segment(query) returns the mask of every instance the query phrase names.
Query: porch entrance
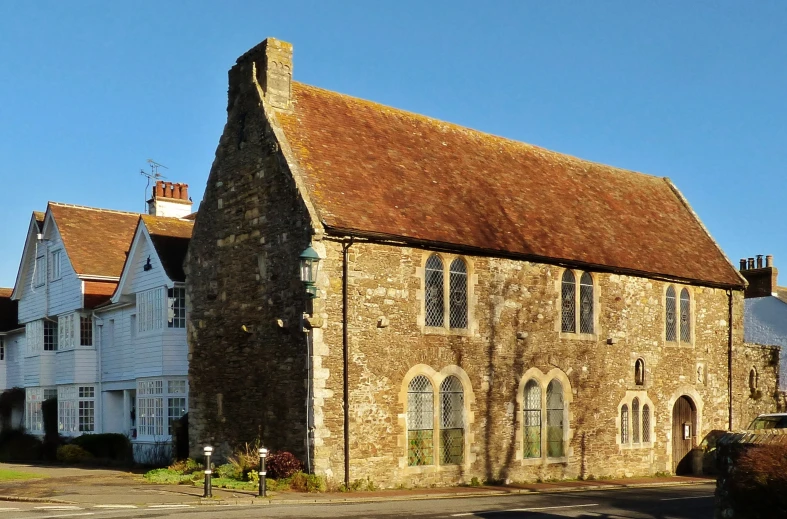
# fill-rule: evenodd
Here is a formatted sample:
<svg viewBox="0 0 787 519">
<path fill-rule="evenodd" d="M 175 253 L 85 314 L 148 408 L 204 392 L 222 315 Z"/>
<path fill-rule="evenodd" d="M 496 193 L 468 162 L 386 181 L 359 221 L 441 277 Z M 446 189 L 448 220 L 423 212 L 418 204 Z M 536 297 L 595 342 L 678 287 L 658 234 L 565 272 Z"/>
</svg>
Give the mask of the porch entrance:
<svg viewBox="0 0 787 519">
<path fill-rule="evenodd" d="M 696 442 L 697 433 L 696 428 L 697 424 L 696 407 L 693 401 L 688 396 L 681 396 L 674 404 L 672 416 L 672 450 L 673 470 L 675 474 L 692 474 L 692 461 L 690 453 Z"/>
</svg>

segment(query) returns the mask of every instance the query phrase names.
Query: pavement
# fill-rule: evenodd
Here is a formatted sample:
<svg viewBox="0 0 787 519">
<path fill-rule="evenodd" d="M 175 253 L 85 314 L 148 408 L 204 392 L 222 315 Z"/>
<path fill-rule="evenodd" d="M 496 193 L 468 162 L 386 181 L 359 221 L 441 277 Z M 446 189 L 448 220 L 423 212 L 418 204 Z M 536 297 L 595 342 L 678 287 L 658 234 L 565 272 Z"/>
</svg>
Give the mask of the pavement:
<svg viewBox="0 0 787 519">
<path fill-rule="evenodd" d="M 212 488 L 213 498 L 203 499 L 203 486 L 150 484 L 138 473 L 117 470 L 17 464 L 0 464 L 0 469 L 17 471 L 43 476 L 39 478 L 22 480 L 0 481 L 0 501 L 30 502 L 55 505 L 118 507 L 130 506 L 159 507 L 173 507 L 191 505 L 242 505 L 360 503 L 430 499 L 463 498 L 522 494 L 540 494 L 705 484 L 716 481 L 708 478 L 679 476 L 551 482 L 472 487 L 468 486 L 348 492 L 302 493 L 289 491 L 269 492 L 268 498 L 257 498 L 256 492 Z"/>
</svg>

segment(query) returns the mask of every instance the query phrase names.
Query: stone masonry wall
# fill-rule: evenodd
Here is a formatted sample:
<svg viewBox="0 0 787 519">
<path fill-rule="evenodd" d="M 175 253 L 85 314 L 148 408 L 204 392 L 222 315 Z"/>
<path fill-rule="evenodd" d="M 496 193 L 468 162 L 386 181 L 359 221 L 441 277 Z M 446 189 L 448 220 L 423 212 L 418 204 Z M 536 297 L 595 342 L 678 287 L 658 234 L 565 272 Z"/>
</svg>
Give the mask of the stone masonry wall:
<svg viewBox="0 0 787 519">
<path fill-rule="evenodd" d="M 298 255 L 308 246 L 312 232 L 309 217 L 272 130 L 263 112 L 251 62 L 262 58 L 251 55 L 230 71 L 230 98 L 227 123 L 221 138 L 197 218 L 187 261 L 187 295 L 190 308 L 188 330 L 190 353 L 190 454 L 200 455 L 205 444 L 217 446 L 219 458 L 227 455 L 231 449 L 259 439 L 271 450 L 286 449 L 305 459 L 306 342 L 299 322 L 306 303 L 299 275 Z"/>
<path fill-rule="evenodd" d="M 423 271 L 428 252 L 414 248 L 359 242 L 349 248 L 350 425 L 351 480 L 369 478 L 382 485 L 424 485 L 483 479 L 531 480 L 536 478 L 640 475 L 672 470 L 671 419 L 674 402 L 683 394 L 694 400 L 699 416 L 697 445 L 709 430 L 728 428 L 727 356 L 728 340 L 728 296 L 725 290 L 691 286 L 694 343 L 677 345 L 664 341 L 664 312 L 665 282 L 616 274 L 596 273 L 596 334 L 588 336 L 560 333 L 560 267 L 522 261 L 482 257 L 465 257 L 469 269 L 471 333 L 433 333 L 423 327 Z M 466 384 L 468 449 L 463 466 L 408 466 L 406 455 L 406 382 L 420 364 L 438 373 L 461 373 Z M 315 336 L 315 361 L 323 373 L 315 392 L 315 416 L 320 416 L 315 433 L 315 468 L 331 478 L 343 479 L 342 374 L 342 252 L 340 243 L 324 239 L 325 252 L 315 310 L 325 323 Z M 569 385 L 569 449 L 566 458 L 556 463 L 522 459 L 522 375 L 533 368 L 558 375 Z M 639 446 L 620 445 L 620 404 L 636 395 L 652 404 L 653 443 Z M 743 293 L 733 292 L 734 345 L 739 350 L 742 346 Z M 646 374 L 644 387 L 634 384 L 634 364 L 639 357 L 645 360 Z"/>
<path fill-rule="evenodd" d="M 780 396 L 778 392 L 779 382 L 779 366 L 780 348 L 776 346 L 766 346 L 755 344 L 746 343 L 737 350 L 734 359 L 734 391 L 733 404 L 735 416 L 733 426 L 734 430 L 746 428 L 758 414 L 773 413 L 779 411 Z M 753 369 L 756 374 L 754 390 L 750 386 L 750 375 Z"/>
</svg>

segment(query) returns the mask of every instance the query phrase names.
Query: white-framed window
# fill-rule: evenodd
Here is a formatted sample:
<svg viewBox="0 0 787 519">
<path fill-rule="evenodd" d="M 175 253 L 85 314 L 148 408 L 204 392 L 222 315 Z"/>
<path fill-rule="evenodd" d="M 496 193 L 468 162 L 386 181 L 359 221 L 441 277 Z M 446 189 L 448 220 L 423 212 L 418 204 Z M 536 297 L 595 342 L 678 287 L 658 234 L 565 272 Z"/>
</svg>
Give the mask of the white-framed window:
<svg viewBox="0 0 787 519">
<path fill-rule="evenodd" d="M 62 276 L 61 260 L 62 256 L 62 249 L 51 251 L 50 256 L 50 270 L 51 274 L 50 279 L 54 281 L 60 279 Z"/>
<path fill-rule="evenodd" d="M 71 349 L 76 346 L 75 333 L 75 327 L 76 323 L 75 314 L 71 313 L 65 315 L 59 316 L 58 329 L 58 350 L 64 350 Z"/>
<path fill-rule="evenodd" d="M 188 385 L 186 379 L 157 379 L 155 380 L 139 380 L 137 384 L 137 404 L 136 408 L 137 428 L 137 438 L 158 438 L 171 435 L 173 431 L 173 424 L 188 411 Z"/>
<path fill-rule="evenodd" d="M 25 426 L 28 433 L 35 434 L 43 434 L 43 421 L 42 404 L 44 400 L 57 397 L 57 388 L 51 388 L 33 387 L 35 388 L 26 388 L 25 403 Z"/>
<path fill-rule="evenodd" d="M 53 321 L 45 320 L 43 326 L 44 336 L 43 351 L 56 351 L 58 348 L 59 332 L 58 327 L 58 323 Z"/>
<path fill-rule="evenodd" d="M 93 346 L 93 324 L 92 317 L 89 313 L 84 315 L 80 315 L 80 346 Z"/>
<path fill-rule="evenodd" d="M 181 287 L 168 288 L 168 328 L 186 328 L 186 322 L 185 288 Z"/>
<path fill-rule="evenodd" d="M 95 387 L 91 385 L 85 386 L 77 385 L 59 386 L 57 390 L 58 404 L 58 429 L 63 434 L 89 433 L 95 432 Z"/>
<path fill-rule="evenodd" d="M 25 337 L 27 356 L 40 354 L 43 350 L 44 342 L 44 320 L 38 320 L 36 321 L 28 322 L 25 326 Z"/>
<path fill-rule="evenodd" d="M 34 286 L 38 287 L 44 285 L 46 281 L 46 257 L 44 253 L 39 254 L 35 259 L 34 272 Z"/>
<path fill-rule="evenodd" d="M 561 332 L 570 333 L 593 334 L 595 329 L 595 316 L 594 283 L 593 277 L 589 273 L 570 270 L 565 270 L 561 282 Z M 580 287 L 577 295 L 577 283 Z"/>
<path fill-rule="evenodd" d="M 442 258 L 438 254 L 433 254 L 426 260 L 424 272 L 424 318 L 425 326 L 435 328 L 446 328 L 450 330 L 466 330 L 469 326 L 469 302 L 468 267 L 466 261 L 462 258 L 456 258 L 451 261 L 448 268 L 448 284 L 445 283 L 445 266 Z"/>
<path fill-rule="evenodd" d="M 92 386 L 78 386 L 78 428 L 79 432 L 95 432 L 95 388 Z"/>
<path fill-rule="evenodd" d="M 137 314 L 138 332 L 143 333 L 162 329 L 163 325 L 163 288 L 154 288 L 137 294 Z"/>
</svg>

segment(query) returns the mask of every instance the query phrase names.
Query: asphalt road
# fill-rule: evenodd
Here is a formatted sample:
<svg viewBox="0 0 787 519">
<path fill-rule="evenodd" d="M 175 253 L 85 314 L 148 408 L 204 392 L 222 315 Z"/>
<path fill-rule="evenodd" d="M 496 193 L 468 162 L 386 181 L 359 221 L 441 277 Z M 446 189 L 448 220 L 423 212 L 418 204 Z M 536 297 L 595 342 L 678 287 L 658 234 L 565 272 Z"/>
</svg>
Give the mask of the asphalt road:
<svg viewBox="0 0 787 519">
<path fill-rule="evenodd" d="M 438 499 L 345 504 L 226 506 L 200 505 L 163 505 L 144 507 L 110 509 L 98 507 L 54 505 L 4 502 L 0 504 L 0 519 L 51 519 L 88 517 L 97 519 L 162 518 L 192 519 L 289 518 L 431 518 L 450 519 L 454 518 L 503 519 L 519 518 L 530 519 L 580 518 L 621 519 L 712 519 L 714 484 L 704 485 L 579 492 L 555 494 L 516 495 L 469 498 Z"/>
</svg>

